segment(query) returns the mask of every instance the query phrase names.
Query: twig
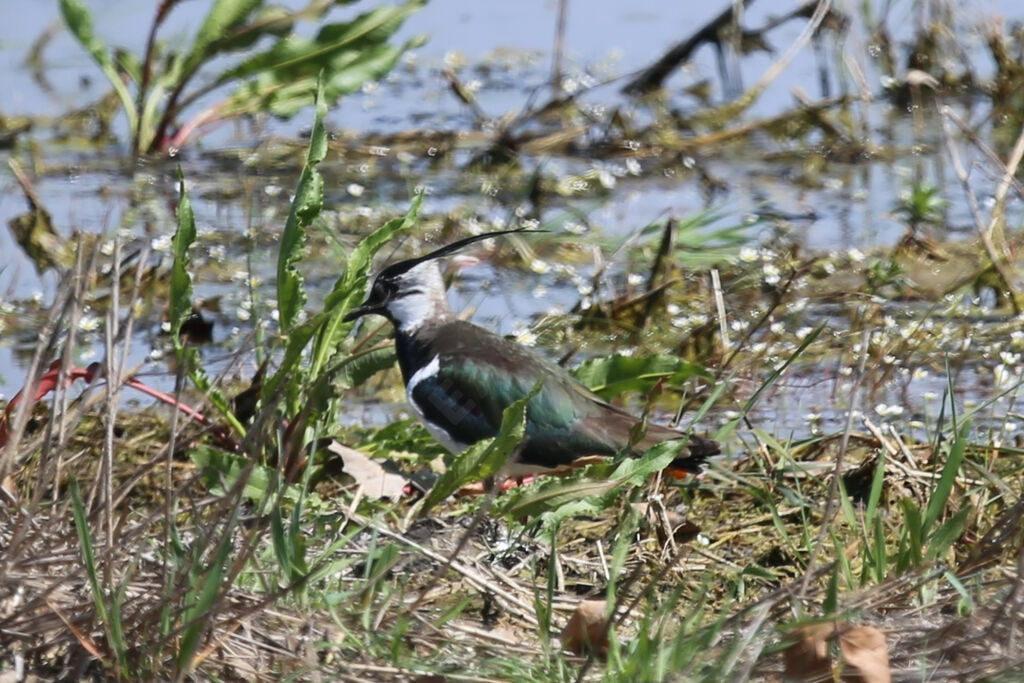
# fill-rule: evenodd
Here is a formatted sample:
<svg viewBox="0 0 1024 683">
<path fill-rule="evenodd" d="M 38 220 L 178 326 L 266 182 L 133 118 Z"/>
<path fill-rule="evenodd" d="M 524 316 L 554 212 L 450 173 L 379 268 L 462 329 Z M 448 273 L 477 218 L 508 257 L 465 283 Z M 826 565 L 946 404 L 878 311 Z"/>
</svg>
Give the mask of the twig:
<svg viewBox="0 0 1024 683">
<path fill-rule="evenodd" d="M 723 294 L 719 272 L 717 268 L 712 268 L 710 272 L 711 276 L 712 288 L 717 315 L 722 343 L 722 349 L 725 354 L 730 350 L 731 344 L 729 337 L 727 319 Z"/>
<path fill-rule="evenodd" d="M 551 83 L 556 92 L 562 92 L 562 64 L 566 29 L 567 19 L 568 0 L 559 0 L 558 5 L 558 16 L 556 26 L 552 65 Z"/>
<path fill-rule="evenodd" d="M 729 6 L 713 18 L 688 38 L 674 46 L 653 64 L 644 70 L 622 88 L 622 92 L 633 95 L 641 95 L 661 87 L 662 83 L 677 66 L 688 59 L 693 52 L 704 43 L 718 42 L 719 33 L 733 22 L 736 4 L 731 2 Z M 748 7 L 753 0 L 741 0 L 742 7 Z"/>
<path fill-rule="evenodd" d="M 831 0 L 819 0 L 814 12 L 809 21 L 799 36 L 775 62 L 766 70 L 755 84 L 732 103 L 723 108 L 729 114 L 736 115 L 750 106 L 760 95 L 788 66 L 796 56 L 809 42 L 816 33 L 822 22 L 828 14 L 831 4 Z"/>
<path fill-rule="evenodd" d="M 1000 279 L 1009 292 L 1015 313 L 1019 314 L 1023 307 L 1011 274 L 1006 265 L 1010 260 L 1005 248 L 1000 255 L 992 239 L 991 228 L 983 219 L 977 198 L 970 184 L 969 175 L 963 164 L 951 131 L 947 123 L 952 120 L 952 111 L 948 105 L 940 105 L 939 110 L 942 120 L 942 128 L 945 142 L 956 174 L 964 189 L 975 225 L 982 243 L 990 260 Z M 1022 137 L 1018 139 L 1018 147 L 1024 144 L 1024 131 L 1022 131 Z M 1014 155 L 1018 152 L 1015 146 Z"/>
<path fill-rule="evenodd" d="M 535 627 L 539 625 L 533 614 L 532 606 L 509 594 L 468 566 L 454 559 L 454 557 L 448 558 L 407 538 L 402 534 L 393 531 L 385 527 L 376 524 L 371 520 L 342 508 L 340 512 L 348 520 L 366 528 L 393 539 L 412 548 L 430 559 L 444 564 L 464 577 L 468 582 L 479 590 L 489 592 L 506 603 L 506 608 Z"/>
<path fill-rule="evenodd" d="M 992 148 L 981 139 L 956 112 L 949 110 L 946 114 L 948 118 L 954 122 L 965 136 L 994 164 L 1004 171 L 1003 179 L 996 193 L 996 197 L 1005 197 L 1005 190 L 1003 190 L 1003 183 L 1013 186 L 1020 197 L 1024 199 L 1024 186 L 1017 180 L 1012 172 L 1008 172 L 1008 167 Z M 1019 137 L 1014 149 L 1014 155 L 1018 154 L 1017 150 L 1021 143 L 1021 138 Z M 1021 134 L 1024 135 L 1024 129 Z"/>
</svg>

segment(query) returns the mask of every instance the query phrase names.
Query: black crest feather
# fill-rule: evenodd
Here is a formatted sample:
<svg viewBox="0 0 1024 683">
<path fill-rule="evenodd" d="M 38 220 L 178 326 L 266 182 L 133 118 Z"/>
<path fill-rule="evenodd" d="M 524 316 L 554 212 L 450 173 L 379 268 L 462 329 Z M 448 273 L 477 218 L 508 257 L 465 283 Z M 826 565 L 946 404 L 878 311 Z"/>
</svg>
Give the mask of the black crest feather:
<svg viewBox="0 0 1024 683">
<path fill-rule="evenodd" d="M 512 230 L 497 231 L 470 236 L 441 247 L 424 255 L 392 264 L 383 269 L 377 276 L 385 279 L 397 276 L 424 262 L 450 255 L 457 252 L 471 244 L 488 239 L 504 235 L 515 234 L 544 233 L 548 231 L 521 228 Z"/>
</svg>

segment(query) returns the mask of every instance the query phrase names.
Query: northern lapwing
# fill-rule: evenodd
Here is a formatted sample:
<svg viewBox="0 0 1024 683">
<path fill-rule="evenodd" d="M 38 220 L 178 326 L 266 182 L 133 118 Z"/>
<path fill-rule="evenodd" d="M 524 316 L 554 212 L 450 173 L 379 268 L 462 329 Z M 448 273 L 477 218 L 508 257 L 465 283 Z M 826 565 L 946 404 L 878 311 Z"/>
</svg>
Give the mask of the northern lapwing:
<svg viewBox="0 0 1024 683">
<path fill-rule="evenodd" d="M 391 264 L 377 274 L 366 301 L 345 316 L 347 322 L 368 314 L 384 315 L 394 326 L 396 351 L 409 403 L 432 435 L 454 454 L 498 432 L 505 407 L 527 395 L 542 378 L 541 390 L 528 404 L 524 439 L 503 472 L 510 477 L 562 469 L 587 456 L 614 456 L 630 444 L 630 432 L 640 420 L 599 398 L 558 365 L 532 351 L 485 328 L 456 318 L 450 309 L 438 260 L 478 241 L 523 230 L 508 230 L 477 235 L 460 240 L 419 257 Z M 718 442 L 691 435 L 687 446 L 669 468 L 697 474 L 704 459 L 720 452 Z M 681 432 L 649 423 L 643 437 L 630 448 L 635 456 L 661 441 L 685 438 Z"/>
</svg>

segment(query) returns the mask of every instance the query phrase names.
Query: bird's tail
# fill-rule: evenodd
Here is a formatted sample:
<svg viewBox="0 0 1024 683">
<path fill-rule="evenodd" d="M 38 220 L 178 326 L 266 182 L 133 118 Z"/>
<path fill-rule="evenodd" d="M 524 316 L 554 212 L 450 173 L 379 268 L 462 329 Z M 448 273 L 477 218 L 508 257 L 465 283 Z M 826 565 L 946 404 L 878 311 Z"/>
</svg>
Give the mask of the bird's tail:
<svg viewBox="0 0 1024 683">
<path fill-rule="evenodd" d="M 675 459 L 666 469 L 676 472 L 694 474 L 699 474 L 706 459 L 721 452 L 720 444 L 716 441 L 691 434 L 687 450 L 687 454 Z"/>
</svg>

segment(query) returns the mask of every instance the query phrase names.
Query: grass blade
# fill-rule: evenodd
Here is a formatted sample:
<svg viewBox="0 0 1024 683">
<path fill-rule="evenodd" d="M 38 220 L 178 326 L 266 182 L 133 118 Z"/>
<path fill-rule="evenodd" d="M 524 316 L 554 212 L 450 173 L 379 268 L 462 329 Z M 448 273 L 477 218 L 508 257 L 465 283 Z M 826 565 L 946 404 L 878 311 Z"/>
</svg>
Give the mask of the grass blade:
<svg viewBox="0 0 1024 683">
<path fill-rule="evenodd" d="M 120 608 L 115 602 L 108 611 L 104 592 L 100 584 L 92 541 L 79 486 L 77 479 L 71 478 L 69 486 L 73 516 L 82 556 L 98 618 L 103 624 L 112 647 L 122 676 L 127 677 L 126 647 L 123 628 L 120 622 Z"/>
<path fill-rule="evenodd" d="M 922 524 L 922 537 L 926 537 L 929 531 L 942 514 L 954 486 L 955 480 L 965 456 L 967 444 L 967 438 L 970 427 L 970 420 L 961 420 L 957 432 L 956 437 L 950 449 L 949 454 L 942 470 L 939 481 L 929 498 L 928 504 Z"/>
</svg>

